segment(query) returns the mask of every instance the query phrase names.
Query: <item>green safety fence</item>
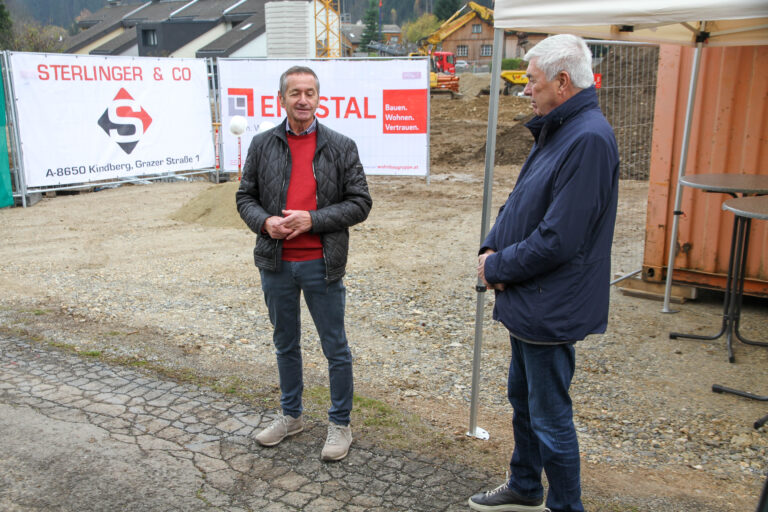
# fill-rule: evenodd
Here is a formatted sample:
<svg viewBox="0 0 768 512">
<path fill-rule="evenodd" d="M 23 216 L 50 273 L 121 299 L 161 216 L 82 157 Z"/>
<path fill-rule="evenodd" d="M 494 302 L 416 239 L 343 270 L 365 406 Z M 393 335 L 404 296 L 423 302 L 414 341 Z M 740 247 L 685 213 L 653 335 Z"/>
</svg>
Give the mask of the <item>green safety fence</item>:
<svg viewBox="0 0 768 512">
<path fill-rule="evenodd" d="M 7 125 L 6 116 L 6 110 L 4 86 L 2 78 L 2 67 L 0 64 L 0 208 L 10 206 L 14 204 L 11 180 L 6 129 Z"/>
</svg>

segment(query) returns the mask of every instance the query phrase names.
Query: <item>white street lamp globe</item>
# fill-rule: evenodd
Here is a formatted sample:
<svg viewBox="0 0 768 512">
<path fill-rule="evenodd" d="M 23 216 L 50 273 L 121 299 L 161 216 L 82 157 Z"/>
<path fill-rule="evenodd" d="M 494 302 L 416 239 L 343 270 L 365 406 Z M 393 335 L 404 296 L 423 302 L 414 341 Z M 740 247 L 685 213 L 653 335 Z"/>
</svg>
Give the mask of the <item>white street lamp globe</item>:
<svg viewBox="0 0 768 512">
<path fill-rule="evenodd" d="M 238 136 L 242 135 L 245 131 L 247 126 L 247 121 L 245 117 L 238 115 L 231 117 L 229 126 L 229 130 L 233 135 Z"/>
</svg>

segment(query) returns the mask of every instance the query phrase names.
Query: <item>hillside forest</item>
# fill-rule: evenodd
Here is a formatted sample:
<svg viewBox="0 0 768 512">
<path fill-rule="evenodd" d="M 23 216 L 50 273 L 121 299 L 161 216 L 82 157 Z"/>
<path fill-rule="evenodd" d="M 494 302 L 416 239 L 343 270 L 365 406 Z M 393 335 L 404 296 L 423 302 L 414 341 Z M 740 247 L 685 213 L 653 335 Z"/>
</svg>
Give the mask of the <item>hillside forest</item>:
<svg viewBox="0 0 768 512">
<path fill-rule="evenodd" d="M 23 22 L 35 22 L 41 25 L 55 25 L 69 30 L 73 29 L 77 17 L 88 12 L 95 12 L 108 4 L 108 0 L 0 0 L 0 3 L 4 3 L 14 23 Z M 382 0 L 381 13 L 382 24 L 398 24 L 402 26 L 405 22 L 412 21 L 426 13 L 435 13 L 441 10 L 454 11 L 464 4 L 465 0 Z M 364 18 L 365 12 L 369 7 L 370 0 L 338 0 L 340 11 L 349 14 L 349 19 L 354 23 Z M 122 0 L 122 4 L 140 4 L 149 0 Z M 493 0 L 474 0 L 480 4 L 490 7 Z M 378 11 L 378 0 L 373 3 Z"/>
</svg>

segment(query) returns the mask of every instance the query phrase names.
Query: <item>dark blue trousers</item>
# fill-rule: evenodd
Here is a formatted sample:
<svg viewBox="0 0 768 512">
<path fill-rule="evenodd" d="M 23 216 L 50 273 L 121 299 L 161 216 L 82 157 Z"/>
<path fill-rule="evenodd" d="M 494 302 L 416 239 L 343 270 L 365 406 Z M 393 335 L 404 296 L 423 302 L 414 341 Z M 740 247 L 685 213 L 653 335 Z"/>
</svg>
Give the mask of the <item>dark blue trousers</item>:
<svg viewBox="0 0 768 512">
<path fill-rule="evenodd" d="M 546 473 L 549 485 L 546 506 L 554 512 L 584 512 L 581 500 L 579 447 L 574 423 L 569 389 L 575 368 L 575 353 L 573 344 L 547 345 L 530 344 L 511 337 L 512 352 L 508 381 L 508 398 L 514 410 L 513 423 L 515 445 L 510 464 L 510 487 L 521 495 L 529 497 L 542 497 L 544 491 L 541 478 L 542 470 Z"/>
</svg>

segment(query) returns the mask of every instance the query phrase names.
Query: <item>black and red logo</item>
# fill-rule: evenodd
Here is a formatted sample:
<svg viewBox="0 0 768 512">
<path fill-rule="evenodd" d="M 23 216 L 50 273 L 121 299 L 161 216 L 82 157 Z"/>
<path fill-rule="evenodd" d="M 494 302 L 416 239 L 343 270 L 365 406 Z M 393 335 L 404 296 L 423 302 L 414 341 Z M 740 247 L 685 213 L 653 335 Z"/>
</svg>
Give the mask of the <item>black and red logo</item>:
<svg viewBox="0 0 768 512">
<path fill-rule="evenodd" d="M 98 120 L 98 124 L 107 134 L 116 143 L 128 154 L 132 152 L 141 137 L 147 130 L 152 122 L 152 118 L 134 99 L 125 89 L 121 88 L 111 103 Z"/>
</svg>

